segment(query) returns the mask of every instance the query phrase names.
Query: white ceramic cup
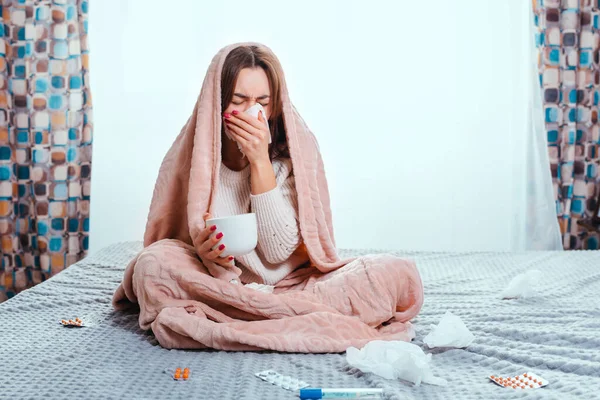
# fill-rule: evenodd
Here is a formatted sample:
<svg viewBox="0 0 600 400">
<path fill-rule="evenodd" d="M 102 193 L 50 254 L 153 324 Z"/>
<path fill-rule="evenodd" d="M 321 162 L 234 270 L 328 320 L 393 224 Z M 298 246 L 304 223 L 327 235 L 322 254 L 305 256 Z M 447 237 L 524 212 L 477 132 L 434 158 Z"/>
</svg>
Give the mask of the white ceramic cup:
<svg viewBox="0 0 600 400">
<path fill-rule="evenodd" d="M 217 228 L 211 237 L 216 236 L 219 232 L 223 232 L 223 238 L 213 249 L 218 248 L 221 244 L 225 245 L 225 249 L 220 257 L 237 256 L 241 256 L 249 253 L 257 247 L 257 222 L 255 212 L 233 216 L 217 218 L 213 218 L 206 221 L 206 227 L 216 225 Z"/>
</svg>

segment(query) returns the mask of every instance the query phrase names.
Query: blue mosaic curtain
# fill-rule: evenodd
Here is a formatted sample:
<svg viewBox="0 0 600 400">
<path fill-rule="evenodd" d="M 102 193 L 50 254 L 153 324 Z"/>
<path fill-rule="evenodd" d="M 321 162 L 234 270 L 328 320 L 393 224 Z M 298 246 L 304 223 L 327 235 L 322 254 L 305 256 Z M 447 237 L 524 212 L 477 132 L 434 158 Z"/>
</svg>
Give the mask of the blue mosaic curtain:
<svg viewBox="0 0 600 400">
<path fill-rule="evenodd" d="M 1 255 L 0 278 L 0 301 L 5 300 L 61 271 L 85 256 L 89 241 L 89 211 L 92 150 L 92 112 L 89 85 L 89 66 L 87 38 L 89 1 L 77 0 L 2 0 L 0 10 L 2 17 L 0 51 L 0 245 Z"/>
<path fill-rule="evenodd" d="M 578 224 L 578 220 L 590 218 L 595 209 L 600 186 L 598 171 L 599 165 L 600 128 L 598 122 L 598 106 L 600 102 L 600 61 L 599 56 L 600 34 L 600 13 L 599 0 L 533 0 L 534 17 L 537 28 L 536 40 L 539 51 L 539 72 L 548 142 L 548 148 L 554 187 L 557 212 L 565 249 L 596 249 L 600 246 L 598 232 L 590 232 Z"/>
</svg>

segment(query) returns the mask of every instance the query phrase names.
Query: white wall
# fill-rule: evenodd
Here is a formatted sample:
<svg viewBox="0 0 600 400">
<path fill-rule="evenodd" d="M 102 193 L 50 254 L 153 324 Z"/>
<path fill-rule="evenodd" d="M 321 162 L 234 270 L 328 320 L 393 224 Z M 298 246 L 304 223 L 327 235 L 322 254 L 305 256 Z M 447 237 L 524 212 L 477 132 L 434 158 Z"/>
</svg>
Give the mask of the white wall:
<svg viewBox="0 0 600 400">
<path fill-rule="evenodd" d="M 169 3 L 152 0 L 103 0 L 93 2 L 90 17 L 91 69 L 95 125 L 91 222 L 91 253 L 115 241 L 141 240 L 159 163 L 192 110 L 209 62 L 221 47 L 237 41 L 261 41 L 273 49 L 283 63 L 292 99 L 320 142 L 328 174 L 338 247 L 431 250 L 505 250 L 510 248 L 511 230 L 512 145 L 525 117 L 521 90 L 513 82 L 522 82 L 527 19 L 523 0 L 397 1 L 319 1 L 287 2 L 264 0 L 249 8 L 247 1 L 232 0 L 225 2 L 182 0 Z"/>
</svg>

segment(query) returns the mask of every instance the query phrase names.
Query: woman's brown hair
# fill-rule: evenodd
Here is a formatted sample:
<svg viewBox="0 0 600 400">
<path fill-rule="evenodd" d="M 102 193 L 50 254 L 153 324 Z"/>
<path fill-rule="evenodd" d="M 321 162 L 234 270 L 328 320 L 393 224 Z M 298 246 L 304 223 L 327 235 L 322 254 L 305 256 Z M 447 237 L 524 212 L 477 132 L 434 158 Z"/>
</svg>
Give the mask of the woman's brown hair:
<svg viewBox="0 0 600 400">
<path fill-rule="evenodd" d="M 282 68 L 277 58 L 273 55 L 257 46 L 239 46 L 231 51 L 227 56 L 224 62 L 221 77 L 221 90 L 222 108 L 221 112 L 222 114 L 232 100 L 236 82 L 240 71 L 245 68 L 255 68 L 259 67 L 264 70 L 269 80 L 270 90 L 271 114 L 269 120 L 269 125 L 271 133 L 272 143 L 269 148 L 270 159 L 273 160 L 277 158 L 290 158 L 289 152 L 283 119 L 283 114 L 281 96 L 281 83 L 283 75 Z"/>
</svg>

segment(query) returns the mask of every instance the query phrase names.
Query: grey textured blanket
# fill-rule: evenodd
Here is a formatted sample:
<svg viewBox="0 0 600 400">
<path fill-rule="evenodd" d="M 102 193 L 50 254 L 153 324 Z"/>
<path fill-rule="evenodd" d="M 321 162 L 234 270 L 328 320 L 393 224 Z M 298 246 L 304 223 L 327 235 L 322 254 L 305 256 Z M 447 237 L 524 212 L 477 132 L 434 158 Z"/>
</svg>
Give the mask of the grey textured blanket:
<svg viewBox="0 0 600 400">
<path fill-rule="evenodd" d="M 465 350 L 433 350 L 433 373 L 450 381 L 446 387 L 423 385 L 417 387 L 401 381 L 389 381 L 348 367 L 343 354 L 317 355 L 166 350 L 158 346 L 151 333 L 142 331 L 137 327 L 137 314 L 113 312 L 110 301 L 113 292 L 120 281 L 126 264 L 141 248 L 140 243 L 123 243 L 109 247 L 71 267 L 62 273 L 0 305 L 0 398 L 76 398 L 184 399 L 295 399 L 296 395 L 255 378 L 254 372 L 272 369 L 322 387 L 382 387 L 389 399 L 600 398 L 600 252 L 549 252 L 514 254 L 488 253 L 395 253 L 415 260 L 422 275 L 425 289 L 425 303 L 421 314 L 413 321 L 417 330 L 415 344 L 423 346 L 422 339 L 448 310 L 461 317 L 477 339 Z M 544 272 L 537 297 L 518 300 L 499 300 L 498 295 L 514 275 L 534 267 Z M 545 388 L 526 391 L 502 388 L 485 379 L 489 374 L 514 375 L 533 371 L 551 382 Z M 94 321 L 94 325 L 84 328 L 65 328 L 58 324 L 59 319 L 86 316 Z M 186 382 L 173 381 L 163 370 L 190 367 L 192 377 Z M 344 255 L 376 253 L 372 250 L 342 251 Z"/>
</svg>

